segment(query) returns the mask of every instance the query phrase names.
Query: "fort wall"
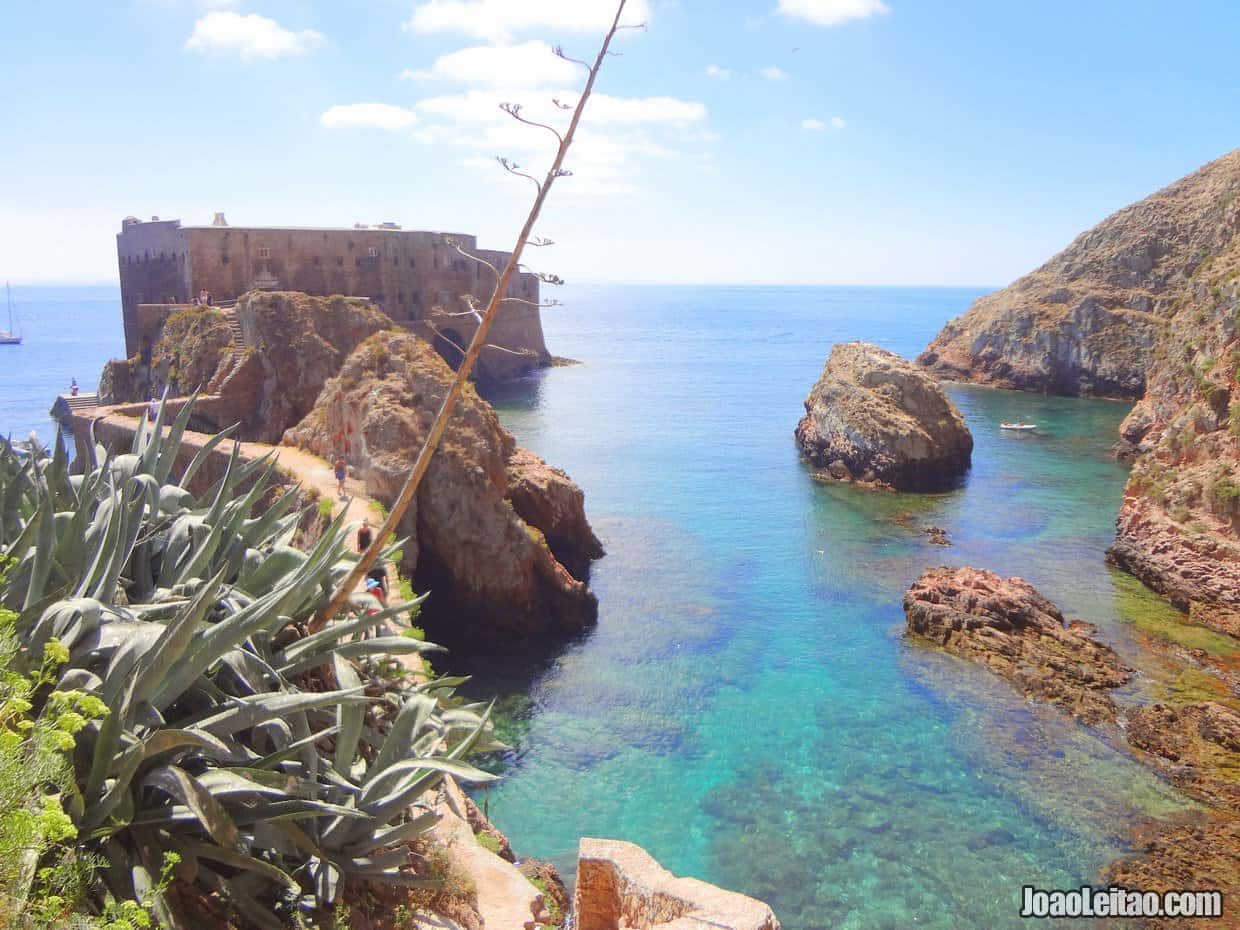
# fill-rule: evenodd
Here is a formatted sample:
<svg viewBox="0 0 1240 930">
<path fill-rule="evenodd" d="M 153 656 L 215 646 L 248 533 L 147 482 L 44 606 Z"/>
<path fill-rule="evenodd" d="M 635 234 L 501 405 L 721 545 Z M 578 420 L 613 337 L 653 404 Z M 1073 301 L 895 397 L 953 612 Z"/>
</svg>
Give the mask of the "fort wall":
<svg viewBox="0 0 1240 930">
<path fill-rule="evenodd" d="M 346 295 L 370 298 L 392 319 L 437 342 L 442 354 L 452 362 L 453 343 L 467 344 L 477 325 L 462 297 L 470 294 L 484 304 L 493 289 L 494 272 L 460 253 L 475 255 L 498 267 L 507 261 L 510 253 L 479 249 L 474 236 L 377 227 L 329 228 L 181 226 L 179 221 L 143 221 L 127 218 L 117 239 L 127 354 L 132 356 L 149 347 L 149 327 L 144 326 L 137 307 L 141 304 L 185 303 L 204 288 L 218 301 L 234 299 L 253 289 L 301 291 L 316 296 Z M 506 296 L 519 299 L 504 303 L 489 340 L 498 348 L 485 350 L 479 362 L 480 376 L 501 381 L 550 362 L 538 312 L 539 280 L 534 274 L 522 273 L 513 278 Z"/>
</svg>

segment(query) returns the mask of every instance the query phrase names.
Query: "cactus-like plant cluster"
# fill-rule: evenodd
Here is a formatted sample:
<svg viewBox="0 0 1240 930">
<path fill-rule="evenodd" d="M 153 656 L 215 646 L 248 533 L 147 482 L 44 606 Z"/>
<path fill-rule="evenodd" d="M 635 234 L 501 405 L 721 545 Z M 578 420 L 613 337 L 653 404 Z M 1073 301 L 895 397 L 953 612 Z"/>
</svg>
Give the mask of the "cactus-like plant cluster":
<svg viewBox="0 0 1240 930">
<path fill-rule="evenodd" d="M 341 514 L 307 552 L 291 546 L 299 515 L 297 489 L 277 489 L 273 458 L 244 461 L 236 445 L 222 476 L 200 495 L 188 489 L 228 434 L 215 437 L 176 473 L 192 401 L 170 423 L 144 421 L 129 454 L 109 455 L 100 447 L 82 475 L 70 475 L 64 452 L 19 456 L 8 443 L 0 443 L 0 554 L 11 566 L 0 585 L 0 605 L 17 612 L 18 664 L 39 662 L 50 641 L 68 649 L 56 681 L 35 696 L 35 715 L 53 692 L 80 692 L 102 701 L 108 712 L 82 726 L 68 752 L 74 778 L 59 800 L 77 828 L 78 840 L 104 856 L 103 884 L 117 897 L 151 899 L 166 852 L 179 855 L 178 877 L 226 899 L 249 923 L 280 927 L 297 911 L 330 906 L 350 882 L 422 883 L 408 845 L 437 822 L 424 797 L 446 774 L 471 783 L 491 778 L 465 761 L 472 751 L 493 747 L 485 708 L 451 697 L 458 679 L 415 681 L 389 672 L 393 657 L 437 648 L 411 637 L 388 634 L 388 625 L 416 613 L 418 600 L 381 609 L 363 596 L 326 628 L 308 636 L 305 625 L 353 565 Z M 170 897 L 155 894 L 155 913 L 170 926 L 187 926 Z"/>
</svg>

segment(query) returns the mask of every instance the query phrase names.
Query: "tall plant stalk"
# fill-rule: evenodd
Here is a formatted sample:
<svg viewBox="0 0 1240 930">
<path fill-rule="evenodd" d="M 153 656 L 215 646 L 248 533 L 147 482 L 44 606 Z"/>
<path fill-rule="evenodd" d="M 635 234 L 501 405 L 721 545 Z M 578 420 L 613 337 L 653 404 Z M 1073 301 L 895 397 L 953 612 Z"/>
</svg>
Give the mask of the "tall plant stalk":
<svg viewBox="0 0 1240 930">
<path fill-rule="evenodd" d="M 525 222 L 452 382 L 406 481 L 373 541 L 338 588 L 329 602 L 319 610 L 310 628 L 310 633 L 322 629 L 347 603 L 351 595 L 378 559 L 387 539 L 391 538 L 417 492 L 478 357 L 487 343 L 487 337 L 503 301 L 510 279 L 519 268 L 522 255 L 555 180 L 564 175 L 563 164 L 599 72 L 620 25 L 626 0 L 620 0 L 611 26 L 605 36 L 573 113 L 567 130 L 560 140 L 553 162 L 541 184 Z"/>
</svg>

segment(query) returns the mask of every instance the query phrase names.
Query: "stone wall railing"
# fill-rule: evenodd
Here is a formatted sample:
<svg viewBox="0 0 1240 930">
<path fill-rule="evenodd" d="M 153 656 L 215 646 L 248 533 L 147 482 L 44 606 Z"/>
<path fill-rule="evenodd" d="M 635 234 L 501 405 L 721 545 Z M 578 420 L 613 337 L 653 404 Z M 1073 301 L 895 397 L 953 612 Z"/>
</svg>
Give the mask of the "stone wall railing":
<svg viewBox="0 0 1240 930">
<path fill-rule="evenodd" d="M 695 879 L 675 877 L 640 847 L 624 841 L 584 838 L 580 841 L 576 891 L 574 900 L 575 930 L 780 930 L 780 924 L 769 906 L 755 899 Z"/>
</svg>

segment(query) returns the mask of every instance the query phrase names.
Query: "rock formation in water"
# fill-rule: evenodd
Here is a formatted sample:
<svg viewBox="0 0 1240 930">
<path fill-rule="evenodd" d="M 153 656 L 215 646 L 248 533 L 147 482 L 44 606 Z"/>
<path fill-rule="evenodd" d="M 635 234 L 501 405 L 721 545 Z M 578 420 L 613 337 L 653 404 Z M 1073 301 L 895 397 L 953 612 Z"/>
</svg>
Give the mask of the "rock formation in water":
<svg viewBox="0 0 1240 930">
<path fill-rule="evenodd" d="M 437 639 L 484 638 L 515 634 L 577 631 L 595 619 L 598 604 L 584 581 L 588 565 L 603 552 L 585 517 L 582 493 L 566 475 L 527 450 L 517 448 L 489 405 L 467 386 L 401 530 L 410 537 L 402 552 L 402 567 L 417 589 L 432 592 L 423 608 Z M 328 458 L 341 451 L 374 498 L 388 505 L 396 498 L 454 374 L 428 343 L 409 333 L 394 331 L 378 333 L 357 347 L 319 393 L 312 412 L 285 434 L 284 441 Z"/>
<path fill-rule="evenodd" d="M 1143 200 L 1124 208 L 1081 236 L 1043 266 L 1001 290 L 978 299 L 964 315 L 948 323 L 917 361 L 941 377 L 1032 391 L 1136 398 L 1142 396 L 1159 333 L 1180 314 L 1216 256 L 1227 250 L 1237 230 L 1240 188 L 1240 150 L 1236 150 Z"/>
<path fill-rule="evenodd" d="M 866 343 L 853 342 L 836 345 L 805 402 L 806 414 L 795 429 L 796 440 L 808 460 L 834 478 L 876 483 L 902 490 L 929 491 L 952 487 L 968 469 L 974 441 L 961 415 L 936 382 L 900 356 Z"/>
<path fill-rule="evenodd" d="M 1015 577 L 1004 579 L 994 573 L 970 567 L 928 569 L 906 593 L 903 604 L 909 632 L 933 642 L 949 652 L 980 663 L 1005 678 L 1025 695 L 1054 704 L 1091 725 L 1114 721 L 1118 713 L 1110 691 L 1129 680 L 1132 672 L 1123 666 L 1112 649 L 1093 638 L 1094 628 L 1080 621 L 1068 622 L 1058 608 L 1026 581 Z"/>
</svg>

